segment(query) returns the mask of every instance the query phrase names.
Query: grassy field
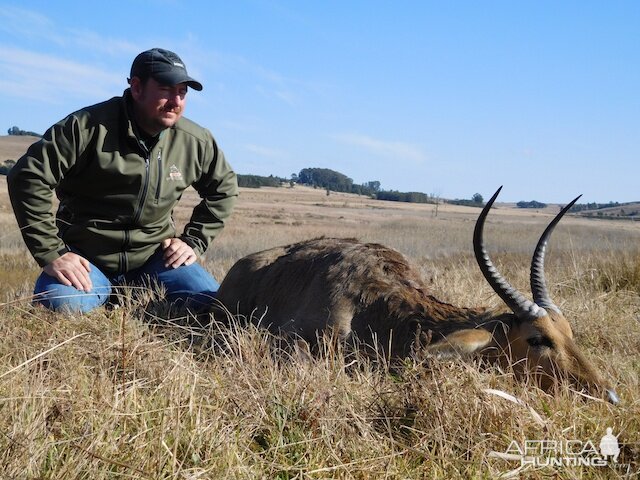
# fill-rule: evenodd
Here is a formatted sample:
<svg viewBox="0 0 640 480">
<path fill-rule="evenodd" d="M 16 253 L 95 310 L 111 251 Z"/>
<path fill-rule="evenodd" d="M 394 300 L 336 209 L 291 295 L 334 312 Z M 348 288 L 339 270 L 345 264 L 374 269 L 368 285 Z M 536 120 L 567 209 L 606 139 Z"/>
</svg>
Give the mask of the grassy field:
<svg viewBox="0 0 640 480">
<path fill-rule="evenodd" d="M 189 319 L 171 315 L 157 292 L 131 292 L 121 308 L 77 316 L 54 314 L 30 304 L 29 296 L 38 268 L 24 248 L 8 204 L 4 177 L 0 179 L 0 478 L 67 479 L 160 478 L 191 479 L 303 479 L 544 478 L 577 479 L 637 478 L 640 467 L 640 223 L 565 218 L 554 234 L 547 257 L 548 282 L 555 301 L 571 321 L 578 344 L 613 383 L 623 403 L 616 407 L 573 391 L 569 385 L 561 385 L 553 396 L 513 378 L 512 372 L 471 361 L 408 361 L 400 372 L 362 358 L 345 358 L 340 345 L 326 344 L 317 359 L 295 349 L 279 349 L 265 331 L 239 327 L 199 330 L 189 327 Z M 499 306 L 499 300 L 482 278 L 471 252 L 471 236 L 478 209 L 441 205 L 436 218 L 433 206 L 379 202 L 355 196 L 298 188 L 243 190 L 234 216 L 203 260 L 205 266 L 220 280 L 237 259 L 257 250 L 322 235 L 354 237 L 395 247 L 417 264 L 438 298 L 462 306 Z M 489 217 L 485 238 L 496 263 L 514 286 L 528 293 L 528 268 L 534 243 L 558 207 L 532 213 L 500 205 Z M 609 426 L 622 445 L 618 464 L 543 466 L 545 456 L 529 451 L 539 464 L 526 466 L 507 456 L 528 440 L 554 442 L 551 456 L 569 463 L 583 447 L 597 446 Z M 196 197 L 191 191 L 175 213 L 179 223 L 184 223 Z M 561 454 L 555 449 L 568 444 L 569 452 Z"/>
</svg>

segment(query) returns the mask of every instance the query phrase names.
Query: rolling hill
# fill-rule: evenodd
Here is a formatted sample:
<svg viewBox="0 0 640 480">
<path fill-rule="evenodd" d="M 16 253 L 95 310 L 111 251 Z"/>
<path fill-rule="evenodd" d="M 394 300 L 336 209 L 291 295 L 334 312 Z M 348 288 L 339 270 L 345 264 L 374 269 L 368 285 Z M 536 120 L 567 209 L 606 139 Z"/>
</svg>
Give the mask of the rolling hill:
<svg viewBox="0 0 640 480">
<path fill-rule="evenodd" d="M 0 137 L 0 163 L 3 163 L 7 160 L 16 160 L 24 154 L 24 153 L 30 145 L 40 138 L 33 136 L 23 136 L 5 135 Z"/>
</svg>

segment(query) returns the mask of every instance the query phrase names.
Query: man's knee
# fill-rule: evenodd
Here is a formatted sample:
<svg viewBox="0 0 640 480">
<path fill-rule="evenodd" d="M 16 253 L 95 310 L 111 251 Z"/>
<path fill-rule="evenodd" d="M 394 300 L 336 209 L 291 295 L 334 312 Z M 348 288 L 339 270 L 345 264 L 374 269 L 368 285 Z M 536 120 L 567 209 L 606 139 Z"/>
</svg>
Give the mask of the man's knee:
<svg viewBox="0 0 640 480">
<path fill-rule="evenodd" d="M 168 295 L 181 294 L 206 294 L 213 295 L 219 288 L 219 284 L 212 275 L 199 264 L 195 263 L 188 266 L 182 266 L 175 269 L 169 269 L 159 274 L 158 279 L 165 287 Z"/>
<path fill-rule="evenodd" d="M 34 290 L 34 303 L 38 303 L 51 310 L 59 312 L 82 313 L 86 313 L 106 303 L 111 295 L 111 286 L 107 279 L 102 274 L 98 275 L 92 273 L 92 279 L 94 286 L 92 290 L 88 292 L 79 290 L 72 286 L 67 286 L 60 283 L 54 278 L 43 272 L 36 282 Z"/>
<path fill-rule="evenodd" d="M 111 291 L 111 287 L 104 287 L 87 292 L 80 291 L 72 287 L 68 287 L 61 285 L 62 288 L 54 288 L 34 294 L 34 302 L 41 304 L 47 308 L 58 312 L 81 313 L 86 313 L 106 303 L 109 298 Z"/>
</svg>

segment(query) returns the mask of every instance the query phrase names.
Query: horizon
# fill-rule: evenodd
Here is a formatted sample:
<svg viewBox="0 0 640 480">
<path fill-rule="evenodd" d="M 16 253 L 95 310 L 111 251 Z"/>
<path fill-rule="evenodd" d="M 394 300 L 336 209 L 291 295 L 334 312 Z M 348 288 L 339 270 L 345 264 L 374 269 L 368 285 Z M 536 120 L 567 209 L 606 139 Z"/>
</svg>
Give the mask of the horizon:
<svg viewBox="0 0 640 480">
<path fill-rule="evenodd" d="M 628 1 L 605 4 L 593 2 L 492 2 L 488 4 L 416 2 L 394 5 L 381 2 L 329 2 L 310 4 L 285 1 L 248 0 L 235 3 L 156 0 L 109 4 L 97 15 L 87 14 L 83 3 L 38 1 L 24 3 L 0 2 L 0 63 L 4 72 L 0 82 L 5 92 L 0 103 L 3 133 L 13 126 L 39 133 L 75 110 L 122 94 L 133 58 L 141 51 L 158 46 L 174 51 L 184 60 L 190 75 L 205 85 L 202 92 L 189 91 L 185 116 L 211 130 L 237 174 L 288 177 L 304 168 L 327 168 L 345 174 L 357 184 L 379 180 L 382 190 L 415 191 L 451 199 L 466 199 L 479 192 L 486 199 L 502 184 L 501 202 L 536 201 L 562 204 L 583 193 L 581 203 L 640 202 L 637 186 L 640 171 L 637 142 L 640 125 L 640 100 L 636 90 L 640 80 L 640 3 Z"/>
</svg>

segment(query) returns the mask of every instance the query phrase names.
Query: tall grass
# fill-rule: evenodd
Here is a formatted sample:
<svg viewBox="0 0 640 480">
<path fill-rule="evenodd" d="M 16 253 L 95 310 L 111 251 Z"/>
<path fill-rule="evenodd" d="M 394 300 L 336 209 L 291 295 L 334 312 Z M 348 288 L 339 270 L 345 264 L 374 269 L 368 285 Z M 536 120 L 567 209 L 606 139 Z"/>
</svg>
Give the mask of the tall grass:
<svg viewBox="0 0 640 480">
<path fill-rule="evenodd" d="M 491 456 L 491 452 L 505 452 L 513 439 L 521 443 L 528 439 L 599 439 L 608 425 L 614 428 L 624 446 L 621 462 L 628 471 L 639 471 L 637 436 L 640 430 L 637 369 L 623 359 L 601 363 L 607 374 L 617 377 L 624 404 L 617 408 L 601 402 L 582 398 L 565 385 L 552 397 L 514 379 L 510 372 L 461 361 L 420 363 L 408 360 L 402 369 L 390 370 L 382 359 L 376 363 L 357 355 L 346 356 L 339 345 L 328 343 L 315 358 L 302 349 L 282 350 L 264 330 L 236 326 L 189 331 L 184 324 L 153 326 L 140 320 L 148 317 L 141 306 L 99 312 L 83 317 L 53 315 L 33 306 L 4 308 L 0 400 L 0 463 L 6 478 L 492 478 L 520 467 Z M 609 478 L 619 470 L 565 468 L 557 478 Z M 487 388 L 511 393 L 525 404 L 518 405 L 486 392 Z M 527 470 L 527 478 L 544 478 L 549 470 Z"/>
<path fill-rule="evenodd" d="M 24 252 L 3 252 L 0 275 L 3 298 L 0 307 L 0 479 L 68 479 L 161 478 L 190 479 L 274 479 L 534 478 L 584 479 L 635 478 L 640 471 L 640 254 L 637 230 L 569 222 L 569 228 L 559 227 L 548 256 L 548 281 L 554 299 L 571 322 L 580 347 L 614 384 L 623 402 L 617 407 L 584 396 L 562 383 L 553 396 L 514 378 L 513 372 L 476 361 L 407 359 L 400 369 L 383 358 L 370 359 L 327 339 L 313 356 L 303 345 L 284 345 L 263 330 L 234 322 L 197 327 L 195 318 L 170 311 L 159 292 L 129 291 L 118 310 L 101 309 L 85 316 L 55 314 L 30 304 L 27 297 L 38 269 L 26 263 Z M 391 244 L 413 259 L 438 298 L 463 306 L 500 305 L 498 300 L 481 276 L 468 248 L 473 214 L 436 218 L 410 210 L 391 218 L 380 217 L 381 211 L 365 211 L 369 217 L 356 218 L 366 207 L 310 207 L 287 225 L 273 223 L 291 220 L 275 201 L 249 213 L 240 204 L 239 213 L 205 259 L 205 266 L 220 278 L 237 258 L 249 252 L 327 232 Z M 601 467 L 524 467 L 504 455 L 513 441 L 523 444 L 527 440 L 598 442 L 610 426 L 622 445 L 618 464 Z M 496 264 L 516 287 L 527 293 L 530 252 L 547 218 L 503 218 L 489 226 L 495 238 L 487 238 Z M 380 231 L 378 221 L 395 223 L 394 230 Z M 341 223 L 326 211 L 330 210 L 350 221 Z M 601 239 L 609 238 L 611 248 L 601 249 Z M 251 222 L 269 220 L 257 227 Z"/>
</svg>

